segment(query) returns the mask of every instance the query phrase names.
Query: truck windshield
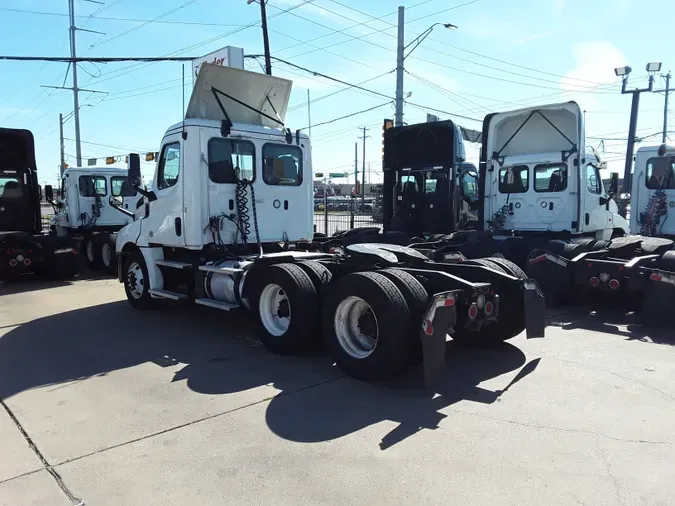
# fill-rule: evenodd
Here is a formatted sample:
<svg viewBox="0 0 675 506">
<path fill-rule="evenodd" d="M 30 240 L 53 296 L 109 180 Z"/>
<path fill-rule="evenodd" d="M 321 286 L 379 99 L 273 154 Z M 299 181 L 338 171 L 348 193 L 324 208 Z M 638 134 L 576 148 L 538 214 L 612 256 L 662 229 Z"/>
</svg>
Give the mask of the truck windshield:
<svg viewBox="0 0 675 506">
<path fill-rule="evenodd" d="M 19 176 L 6 173 L 0 173 L 0 199 L 6 200 L 13 199 L 21 199 L 23 196 L 23 185 Z"/>
<path fill-rule="evenodd" d="M 675 158 L 671 157 L 656 157 L 654 158 L 650 158 L 647 163 L 646 178 L 645 184 L 648 189 L 659 189 L 666 190 L 675 189 Z"/>
</svg>

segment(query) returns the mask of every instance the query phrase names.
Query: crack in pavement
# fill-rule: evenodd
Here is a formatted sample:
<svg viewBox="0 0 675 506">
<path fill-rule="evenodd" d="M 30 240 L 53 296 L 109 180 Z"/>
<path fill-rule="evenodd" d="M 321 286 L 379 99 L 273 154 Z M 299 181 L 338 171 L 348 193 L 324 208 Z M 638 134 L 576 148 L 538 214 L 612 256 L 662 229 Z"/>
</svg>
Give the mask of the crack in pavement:
<svg viewBox="0 0 675 506">
<path fill-rule="evenodd" d="M 611 464 L 601 448 L 600 444 L 599 435 L 596 438 L 596 446 L 599 453 L 601 457 L 605 464 L 607 474 L 611 479 L 614 485 L 614 488 L 618 503 L 625 506 L 625 502 L 621 499 L 620 488 L 618 480 L 611 472 Z"/>
<path fill-rule="evenodd" d="M 79 506 L 83 506 L 84 502 L 75 496 L 68 488 L 65 484 L 62 478 L 56 470 L 46 459 L 37 446 L 28 434 L 18 419 L 4 401 L 0 399 L 0 403 L 24 438 L 31 449 L 37 456 L 44 468 L 52 477 L 55 481 L 57 485 L 70 501 L 74 505 Z M 24 476 L 40 471 L 38 470 L 29 473 L 25 473 L 20 476 Z M 10 480 L 4 480 L 2 483 Z"/>
</svg>

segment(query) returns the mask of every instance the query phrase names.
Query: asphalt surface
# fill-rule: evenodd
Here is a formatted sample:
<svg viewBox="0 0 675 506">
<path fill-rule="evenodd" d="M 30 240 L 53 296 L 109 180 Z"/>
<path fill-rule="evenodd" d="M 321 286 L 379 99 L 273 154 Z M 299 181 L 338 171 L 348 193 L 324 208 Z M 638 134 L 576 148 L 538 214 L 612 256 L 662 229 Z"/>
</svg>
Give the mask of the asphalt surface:
<svg viewBox="0 0 675 506">
<path fill-rule="evenodd" d="M 140 313 L 127 306 L 122 288 L 115 280 L 97 279 L 58 285 L 33 282 L 0 286 L 0 500 L 2 505 L 344 504 L 541 504 L 644 505 L 672 504 L 675 479 L 675 339 L 668 331 L 649 331 L 625 316 L 618 324 L 606 315 L 552 315 L 545 339 L 528 341 L 522 335 L 492 351 L 472 351 L 450 344 L 444 380 L 435 393 L 422 389 L 419 370 L 393 383 L 372 385 L 345 378 L 327 357 L 281 357 L 270 354 L 255 340 L 248 314 L 189 308 Z"/>
</svg>

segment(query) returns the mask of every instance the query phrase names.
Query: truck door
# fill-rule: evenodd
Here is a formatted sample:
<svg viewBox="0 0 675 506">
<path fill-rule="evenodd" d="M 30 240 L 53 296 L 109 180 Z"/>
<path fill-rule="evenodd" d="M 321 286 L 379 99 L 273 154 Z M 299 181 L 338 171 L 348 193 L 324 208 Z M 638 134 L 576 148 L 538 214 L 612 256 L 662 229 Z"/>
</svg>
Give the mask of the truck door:
<svg viewBox="0 0 675 506">
<path fill-rule="evenodd" d="M 640 204 L 630 211 L 635 214 L 641 228 L 640 233 L 650 235 L 675 235 L 675 220 L 667 218 L 669 213 L 675 212 L 675 157 L 669 156 L 658 156 L 647 159 L 644 179 L 638 182 L 642 188 L 638 199 L 632 199 Z M 652 223 L 651 228 L 647 223 Z"/>
<path fill-rule="evenodd" d="M 108 182 L 105 175 L 89 174 L 78 176 L 76 183 L 78 203 L 77 216 L 75 222 L 71 222 L 71 226 L 89 228 L 102 224 L 103 211 L 107 204 L 106 200 L 108 193 Z"/>
<path fill-rule="evenodd" d="M 485 217 L 489 221 L 493 221 L 503 208 L 507 211 L 504 229 L 518 230 L 526 228 L 529 213 L 533 212 L 527 205 L 528 192 L 530 188 L 530 170 L 529 165 L 500 166 L 497 171 L 497 185 L 486 186 L 486 192 L 491 192 L 490 199 L 493 204 L 490 210 L 491 216 Z"/>
<path fill-rule="evenodd" d="M 110 179 L 110 195 L 123 198 L 122 208 L 134 212 L 136 207 L 136 202 L 138 199 L 136 190 L 130 185 L 127 176 L 112 176 Z M 119 225 L 128 223 L 132 220 L 110 206 L 106 205 L 105 209 L 106 213 L 106 222 L 112 225 Z"/>
<path fill-rule="evenodd" d="M 534 205 L 538 223 L 545 225 L 541 228 L 555 231 L 572 230 L 576 231 L 576 227 L 572 227 L 572 223 L 575 219 L 576 213 L 576 202 L 570 196 L 574 186 L 574 178 L 570 177 L 567 163 L 546 163 L 535 165 L 533 169 L 534 183 L 533 188 L 536 198 Z"/>
<path fill-rule="evenodd" d="M 606 197 L 604 194 L 599 169 L 592 164 L 587 164 L 585 168 L 585 184 L 580 193 L 582 197 L 583 204 L 582 215 L 582 232 L 593 232 L 597 234 L 596 238 L 600 239 L 604 237 L 603 230 L 608 229 L 613 229 L 613 225 L 611 221 L 611 213 L 607 211 L 606 206 L 600 202 L 601 198 Z M 611 231 L 608 236 L 611 237 Z"/>
<path fill-rule="evenodd" d="M 183 144 L 179 133 L 165 138 L 162 148 L 154 179 L 154 191 L 158 199 L 150 203 L 150 212 L 148 217 L 142 220 L 144 233 L 148 236 L 148 242 L 162 245 L 179 247 L 185 245 L 184 232 L 184 197 L 183 193 L 184 179 L 181 175 L 184 165 Z"/>
<path fill-rule="evenodd" d="M 261 176 L 254 182 L 256 197 L 255 202 L 261 241 L 280 241 L 287 237 L 290 240 L 311 239 L 313 234 L 313 181 L 309 148 L 305 139 L 305 149 L 297 145 L 280 142 L 264 142 L 261 147 Z"/>
</svg>

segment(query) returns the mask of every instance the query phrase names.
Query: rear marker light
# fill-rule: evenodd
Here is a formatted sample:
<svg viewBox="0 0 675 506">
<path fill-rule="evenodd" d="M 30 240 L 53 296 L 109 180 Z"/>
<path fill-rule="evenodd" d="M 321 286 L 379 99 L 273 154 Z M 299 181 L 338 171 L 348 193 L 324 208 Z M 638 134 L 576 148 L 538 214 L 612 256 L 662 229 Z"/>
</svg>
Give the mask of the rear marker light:
<svg viewBox="0 0 675 506">
<path fill-rule="evenodd" d="M 485 313 L 488 317 L 489 316 L 493 313 L 494 307 L 492 303 L 493 302 L 488 301 L 485 305 Z"/>
<path fill-rule="evenodd" d="M 24 263 L 25 266 L 30 266 L 32 262 L 30 258 L 26 258 L 23 263 Z"/>
<path fill-rule="evenodd" d="M 470 319 L 474 319 L 477 317 L 478 313 L 478 307 L 475 305 L 477 304 L 472 304 L 469 309 L 468 311 L 468 315 Z"/>
<path fill-rule="evenodd" d="M 591 277 L 589 280 L 590 285 L 594 287 L 598 287 L 600 283 L 600 280 L 596 277 Z"/>
<path fill-rule="evenodd" d="M 619 289 L 620 283 L 619 281 L 615 279 L 611 279 L 608 284 L 610 289 L 615 290 Z"/>
<path fill-rule="evenodd" d="M 650 275 L 650 280 L 655 281 L 660 281 L 664 278 L 661 275 L 654 273 Z"/>
<path fill-rule="evenodd" d="M 18 263 L 16 259 L 12 259 L 9 261 L 9 265 L 12 267 L 16 267 Z"/>
<path fill-rule="evenodd" d="M 485 296 L 483 294 L 479 294 L 476 300 L 476 305 L 477 305 L 479 309 L 484 307 L 486 300 Z"/>
</svg>

